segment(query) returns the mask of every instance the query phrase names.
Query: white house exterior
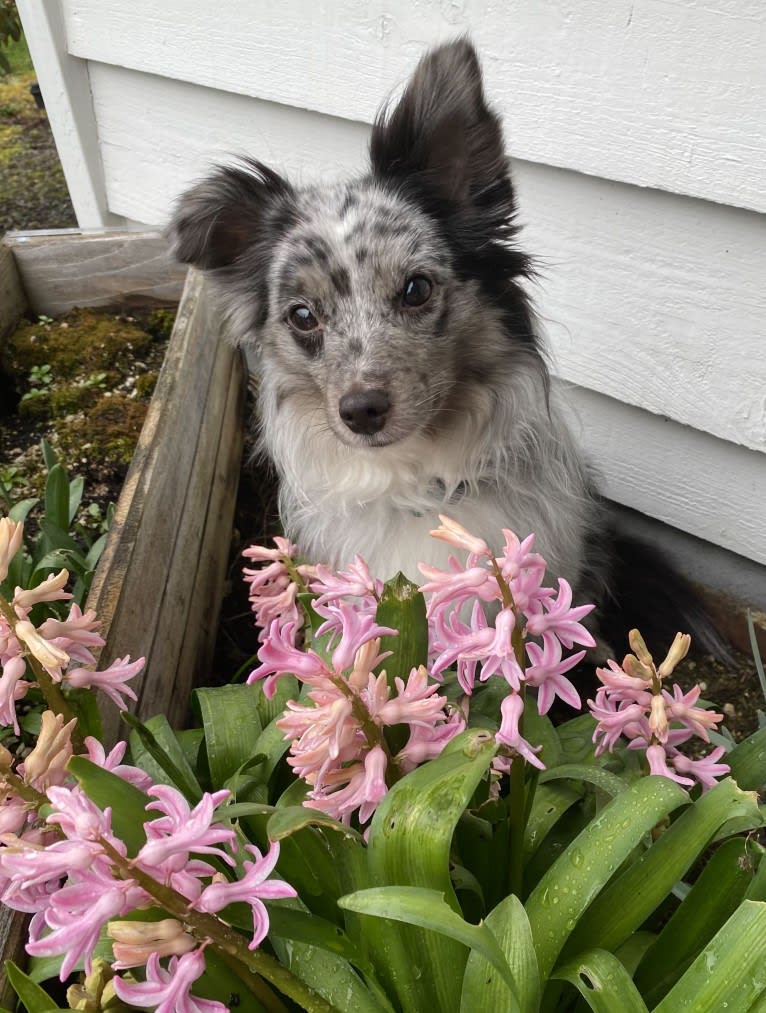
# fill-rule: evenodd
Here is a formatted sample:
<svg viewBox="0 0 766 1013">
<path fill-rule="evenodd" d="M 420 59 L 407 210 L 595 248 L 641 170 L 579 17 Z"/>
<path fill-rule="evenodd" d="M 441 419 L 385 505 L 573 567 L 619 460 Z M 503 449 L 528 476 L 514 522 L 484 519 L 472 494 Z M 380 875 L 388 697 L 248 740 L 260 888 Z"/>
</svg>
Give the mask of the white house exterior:
<svg viewBox="0 0 766 1013">
<path fill-rule="evenodd" d="M 425 47 L 468 31 L 482 54 L 488 94 L 504 118 L 519 196 L 525 248 L 538 257 L 543 272 L 534 293 L 558 378 L 569 383 L 577 425 L 613 499 L 759 563 L 766 563 L 766 6 L 761 0 L 309 0 L 17 0 L 81 226 L 165 222 L 173 198 L 214 161 L 232 152 L 248 152 L 300 179 L 339 176 L 363 168 L 370 122 L 380 102 L 404 81 Z"/>
</svg>

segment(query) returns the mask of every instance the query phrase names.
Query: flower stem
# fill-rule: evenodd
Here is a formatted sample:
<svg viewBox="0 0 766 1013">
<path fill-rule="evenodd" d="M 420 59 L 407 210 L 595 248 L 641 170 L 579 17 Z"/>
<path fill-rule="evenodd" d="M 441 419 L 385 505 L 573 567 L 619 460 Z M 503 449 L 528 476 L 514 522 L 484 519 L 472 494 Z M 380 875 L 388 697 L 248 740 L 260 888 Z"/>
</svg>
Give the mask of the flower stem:
<svg viewBox="0 0 766 1013">
<path fill-rule="evenodd" d="M 210 914 L 193 910 L 189 906 L 189 900 L 175 890 L 161 883 L 123 857 L 102 837 L 100 843 L 119 877 L 136 882 L 168 913 L 182 922 L 193 935 L 201 941 L 209 940 L 227 964 L 257 997 L 269 1013 L 288 1013 L 288 1009 L 282 1001 L 268 986 L 267 981 L 308 1013 L 338 1013 L 337 1009 L 283 966 L 273 957 L 259 950 L 250 951 L 242 935 L 220 919 Z"/>
</svg>

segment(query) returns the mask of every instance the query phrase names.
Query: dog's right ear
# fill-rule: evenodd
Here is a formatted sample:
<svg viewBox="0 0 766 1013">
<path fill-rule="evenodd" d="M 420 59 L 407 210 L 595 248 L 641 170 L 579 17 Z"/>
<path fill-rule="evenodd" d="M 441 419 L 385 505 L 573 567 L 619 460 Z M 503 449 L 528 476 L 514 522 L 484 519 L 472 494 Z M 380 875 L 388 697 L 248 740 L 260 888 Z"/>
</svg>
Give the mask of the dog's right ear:
<svg viewBox="0 0 766 1013">
<path fill-rule="evenodd" d="M 220 166 L 206 179 L 194 186 L 178 199 L 167 232 L 176 257 L 181 261 L 205 270 L 229 267 L 250 248 L 281 233 L 292 218 L 293 190 L 289 183 L 272 170 L 255 160 L 241 159 L 236 165 Z"/>
</svg>

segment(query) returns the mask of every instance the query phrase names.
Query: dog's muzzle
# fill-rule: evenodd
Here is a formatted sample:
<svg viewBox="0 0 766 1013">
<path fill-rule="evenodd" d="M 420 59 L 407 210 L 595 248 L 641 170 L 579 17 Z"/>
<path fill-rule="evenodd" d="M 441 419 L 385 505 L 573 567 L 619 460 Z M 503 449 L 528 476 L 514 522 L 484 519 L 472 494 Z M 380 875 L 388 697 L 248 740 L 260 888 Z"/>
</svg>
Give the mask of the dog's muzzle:
<svg viewBox="0 0 766 1013">
<path fill-rule="evenodd" d="M 388 394 L 382 389 L 351 390 L 339 399 L 339 414 L 342 421 L 349 430 L 356 434 L 370 435 L 380 432 L 385 426 L 391 406 Z"/>
</svg>

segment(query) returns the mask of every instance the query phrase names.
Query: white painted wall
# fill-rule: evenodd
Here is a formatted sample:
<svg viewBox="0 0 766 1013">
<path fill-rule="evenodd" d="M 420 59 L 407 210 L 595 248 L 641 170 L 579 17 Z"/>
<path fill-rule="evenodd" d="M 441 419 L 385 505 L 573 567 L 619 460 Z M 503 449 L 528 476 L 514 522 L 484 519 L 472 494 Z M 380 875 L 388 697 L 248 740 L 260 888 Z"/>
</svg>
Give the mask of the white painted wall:
<svg viewBox="0 0 766 1013">
<path fill-rule="evenodd" d="M 228 152 L 249 152 L 303 180 L 361 170 L 371 120 L 380 101 L 403 81 L 425 46 L 469 30 L 482 53 L 488 93 L 504 116 L 521 204 L 525 243 L 544 268 L 534 295 L 553 351 L 555 373 L 568 384 L 583 439 L 603 471 L 606 489 L 613 499 L 766 564 L 766 135 L 766 4 L 761 0 L 551 0 L 387 0 L 337 0 L 333 3 L 181 0 L 18 0 L 24 23 L 39 33 L 42 9 L 66 72 L 89 85 L 89 102 L 64 84 L 46 90 L 45 47 L 29 40 L 58 141 L 77 127 L 96 135 L 98 158 L 68 150 L 64 165 L 74 190 L 86 179 L 101 199 L 74 201 L 82 225 L 99 224 L 106 215 L 152 224 L 164 222 L 174 195 Z"/>
</svg>

